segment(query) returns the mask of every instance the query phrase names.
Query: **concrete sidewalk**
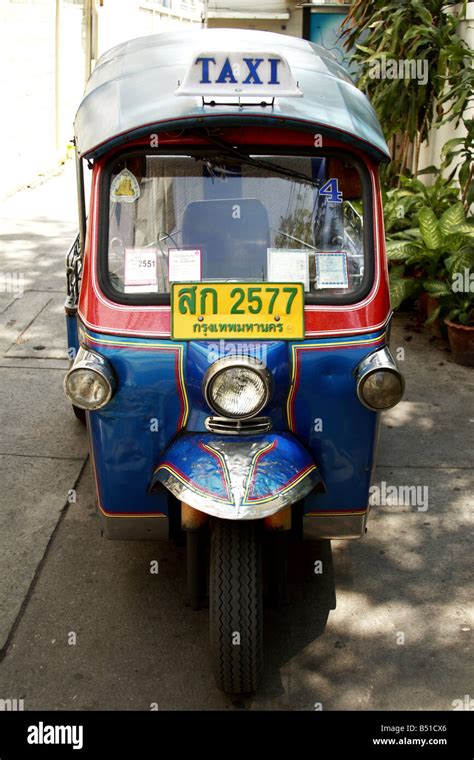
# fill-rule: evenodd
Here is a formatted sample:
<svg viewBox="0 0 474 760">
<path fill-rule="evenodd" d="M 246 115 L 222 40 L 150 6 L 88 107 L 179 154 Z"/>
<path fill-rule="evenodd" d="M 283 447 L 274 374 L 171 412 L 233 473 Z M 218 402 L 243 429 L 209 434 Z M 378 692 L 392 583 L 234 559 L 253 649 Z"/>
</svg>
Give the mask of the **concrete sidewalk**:
<svg viewBox="0 0 474 760">
<path fill-rule="evenodd" d="M 184 606 L 185 586 L 184 550 L 171 544 L 102 541 L 94 513 L 94 494 L 86 450 L 86 437 L 64 398 L 61 385 L 67 363 L 63 313 L 65 252 L 75 232 L 75 187 L 71 164 L 61 175 L 33 190 L 25 190 L 4 203 L 0 210 L 2 232 L 0 255 L 2 272 L 24 272 L 26 288 L 23 298 L 0 294 L 0 405 L 2 413 L 2 487 L 0 507 L 0 698 L 25 698 L 25 709 L 147 709 L 156 701 L 161 709 L 227 709 L 314 710 L 319 703 L 323 709 L 452 709 L 467 694 L 474 696 L 472 577 L 474 371 L 455 365 L 443 345 L 402 318 L 395 319 L 391 349 L 405 349 L 401 365 L 407 380 L 406 396 L 400 406 L 383 416 L 376 478 L 384 503 L 373 508 L 366 539 L 351 542 L 311 543 L 290 553 L 291 605 L 281 611 L 266 611 L 266 667 L 262 687 L 254 698 L 235 703 L 215 689 L 208 663 L 207 611 L 193 612 Z M 419 498 L 391 504 L 383 496 L 390 486 L 409 488 Z M 311 572 L 317 558 L 322 558 L 325 571 L 321 577 Z M 77 485 L 77 503 L 67 504 L 68 491 Z M 152 559 L 160 560 L 160 575 L 149 574 Z"/>
<path fill-rule="evenodd" d="M 64 322 L 65 256 L 77 228 L 74 172 L 71 160 L 60 174 L 32 189 L 25 189 L 0 204 L 0 405 L 2 421 L 0 451 L 3 487 L 0 494 L 0 650 L 4 649 L 67 499 L 69 490 L 74 487 L 87 456 L 87 448 L 83 432 L 72 417 L 61 387 L 68 360 Z M 5 292 L 10 284 L 25 292 Z"/>
</svg>

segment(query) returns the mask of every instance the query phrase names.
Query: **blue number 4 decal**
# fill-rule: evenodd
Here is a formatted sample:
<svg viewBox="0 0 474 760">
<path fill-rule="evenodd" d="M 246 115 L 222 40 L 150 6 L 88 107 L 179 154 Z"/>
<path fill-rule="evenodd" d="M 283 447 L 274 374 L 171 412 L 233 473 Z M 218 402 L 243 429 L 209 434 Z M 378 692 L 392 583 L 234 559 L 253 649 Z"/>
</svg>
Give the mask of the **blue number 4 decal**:
<svg viewBox="0 0 474 760">
<path fill-rule="evenodd" d="M 335 203 L 341 203 L 343 200 L 343 193 L 339 191 L 337 178 L 331 178 L 321 187 L 319 191 L 319 195 L 327 197 L 328 201 Z"/>
</svg>

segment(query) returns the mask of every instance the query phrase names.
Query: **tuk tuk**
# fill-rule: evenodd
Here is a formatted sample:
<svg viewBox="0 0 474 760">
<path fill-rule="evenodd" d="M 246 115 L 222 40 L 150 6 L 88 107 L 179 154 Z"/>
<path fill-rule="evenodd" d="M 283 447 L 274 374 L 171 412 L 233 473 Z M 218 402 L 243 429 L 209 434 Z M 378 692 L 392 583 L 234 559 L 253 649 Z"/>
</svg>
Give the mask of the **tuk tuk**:
<svg viewBox="0 0 474 760">
<path fill-rule="evenodd" d="M 86 422 L 102 532 L 108 539 L 186 539 L 188 602 L 195 610 L 209 605 L 211 655 L 217 683 L 226 693 L 243 694 L 256 690 L 263 665 L 263 542 L 271 548 L 264 579 L 276 604 L 285 597 L 285 549 L 288 536 L 318 539 L 357 539 L 365 534 L 380 412 L 398 403 L 405 384 L 388 347 L 391 316 L 378 168 L 390 155 L 371 105 L 328 51 L 307 41 L 277 34 L 243 30 L 201 29 L 143 37 L 117 46 L 99 59 L 74 120 L 80 231 L 68 254 L 66 316 L 71 365 L 64 382 L 66 396 Z M 86 212 L 84 176 L 91 169 L 90 201 Z"/>
</svg>

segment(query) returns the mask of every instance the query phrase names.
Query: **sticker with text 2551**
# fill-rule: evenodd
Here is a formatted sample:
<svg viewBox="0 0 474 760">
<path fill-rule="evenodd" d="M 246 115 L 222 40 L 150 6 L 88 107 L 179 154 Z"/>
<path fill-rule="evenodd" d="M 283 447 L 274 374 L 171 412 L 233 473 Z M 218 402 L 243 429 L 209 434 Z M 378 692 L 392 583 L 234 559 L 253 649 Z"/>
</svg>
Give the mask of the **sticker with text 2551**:
<svg viewBox="0 0 474 760">
<path fill-rule="evenodd" d="M 148 248 L 125 248 L 125 261 L 124 282 L 125 286 L 156 285 L 156 249 Z"/>
</svg>

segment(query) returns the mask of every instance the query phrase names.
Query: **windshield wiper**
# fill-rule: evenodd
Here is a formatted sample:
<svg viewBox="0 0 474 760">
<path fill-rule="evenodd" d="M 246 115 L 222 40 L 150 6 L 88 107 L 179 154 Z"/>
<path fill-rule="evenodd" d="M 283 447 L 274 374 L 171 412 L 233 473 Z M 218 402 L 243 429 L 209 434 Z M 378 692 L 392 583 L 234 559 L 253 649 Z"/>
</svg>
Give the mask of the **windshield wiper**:
<svg viewBox="0 0 474 760">
<path fill-rule="evenodd" d="M 282 167 L 272 162 L 250 156 L 239 149 L 217 138 L 206 133 L 199 133 L 199 137 L 203 138 L 223 151 L 225 155 L 233 156 L 238 159 L 243 163 L 265 169 L 281 176 L 285 176 L 305 183 L 317 187 L 321 187 L 321 182 L 313 179 L 300 172 Z M 214 161 L 216 157 L 206 157 L 206 161 Z"/>
</svg>

